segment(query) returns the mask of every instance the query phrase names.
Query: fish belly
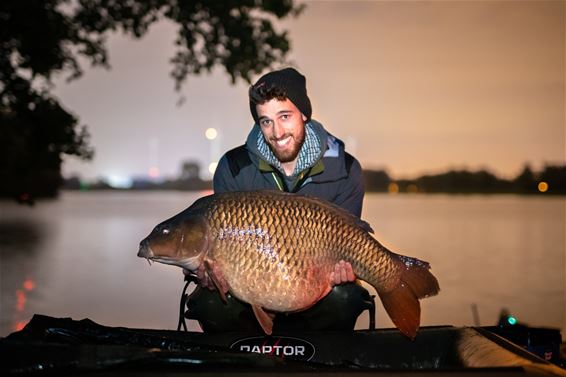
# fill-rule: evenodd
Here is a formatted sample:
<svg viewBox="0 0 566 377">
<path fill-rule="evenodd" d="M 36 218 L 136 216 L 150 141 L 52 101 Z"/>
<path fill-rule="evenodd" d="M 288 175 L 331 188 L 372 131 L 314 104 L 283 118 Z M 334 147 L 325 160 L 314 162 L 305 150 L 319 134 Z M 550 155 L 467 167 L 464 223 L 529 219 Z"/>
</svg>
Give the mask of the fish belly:
<svg viewBox="0 0 566 377">
<path fill-rule="evenodd" d="M 243 301 L 277 312 L 292 312 L 306 309 L 313 305 L 328 293 L 331 289 L 331 273 L 335 263 L 334 258 L 322 252 L 317 252 L 307 247 L 287 247 L 281 243 L 274 242 L 268 246 L 256 240 L 238 241 L 231 240 L 227 242 L 219 242 L 214 249 L 221 251 L 215 253 L 215 258 L 220 268 L 232 294 Z"/>
<path fill-rule="evenodd" d="M 234 295 L 242 300 L 254 305 L 260 306 L 266 309 L 279 312 L 294 312 L 303 310 L 312 306 L 328 293 L 331 289 L 327 269 L 317 268 L 308 271 L 309 276 L 299 277 L 266 273 L 258 273 L 255 277 L 251 277 L 247 279 L 236 278 L 228 279 L 230 288 Z"/>
</svg>

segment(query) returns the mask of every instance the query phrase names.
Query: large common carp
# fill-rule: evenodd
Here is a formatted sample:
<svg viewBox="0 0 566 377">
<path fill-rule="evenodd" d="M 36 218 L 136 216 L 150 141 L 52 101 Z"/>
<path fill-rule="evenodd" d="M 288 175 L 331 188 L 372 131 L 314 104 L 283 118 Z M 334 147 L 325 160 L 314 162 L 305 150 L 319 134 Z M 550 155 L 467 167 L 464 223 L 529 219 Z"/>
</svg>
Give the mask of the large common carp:
<svg viewBox="0 0 566 377">
<path fill-rule="evenodd" d="M 420 305 L 418 299 L 436 294 L 439 290 L 438 282 L 430 272 L 428 263 L 391 252 L 370 235 L 371 229 L 367 223 L 332 204 L 318 199 L 275 191 L 253 191 L 216 194 L 201 198 L 187 209 L 156 226 L 148 237 L 141 242 L 138 256 L 158 262 L 180 266 L 203 276 L 203 272 L 210 277 L 222 295 L 229 291 L 234 296 L 252 305 L 256 317 L 266 333 L 271 334 L 273 312 L 291 312 L 303 310 L 313 305 L 332 289 L 334 266 L 342 260 L 350 263 L 356 276 L 374 287 L 393 322 L 407 337 L 414 338 L 420 323 Z"/>
</svg>

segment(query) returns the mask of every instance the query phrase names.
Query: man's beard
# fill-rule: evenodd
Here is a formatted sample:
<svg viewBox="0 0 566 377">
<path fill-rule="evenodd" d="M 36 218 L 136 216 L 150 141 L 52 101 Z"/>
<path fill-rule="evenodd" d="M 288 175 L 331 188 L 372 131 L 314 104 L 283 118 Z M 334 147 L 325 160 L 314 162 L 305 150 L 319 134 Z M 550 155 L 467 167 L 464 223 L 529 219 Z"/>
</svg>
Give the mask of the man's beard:
<svg viewBox="0 0 566 377">
<path fill-rule="evenodd" d="M 280 151 L 270 143 L 268 144 L 272 152 L 278 160 L 282 163 L 287 163 L 292 161 L 296 159 L 304 142 L 305 138 L 305 134 L 303 131 L 300 135 L 296 135 L 300 139 L 292 139 L 294 143 L 292 148 L 288 150 Z M 290 135 L 284 135 L 281 139 L 285 138 Z M 273 144 L 276 142 L 272 140 Z"/>
</svg>

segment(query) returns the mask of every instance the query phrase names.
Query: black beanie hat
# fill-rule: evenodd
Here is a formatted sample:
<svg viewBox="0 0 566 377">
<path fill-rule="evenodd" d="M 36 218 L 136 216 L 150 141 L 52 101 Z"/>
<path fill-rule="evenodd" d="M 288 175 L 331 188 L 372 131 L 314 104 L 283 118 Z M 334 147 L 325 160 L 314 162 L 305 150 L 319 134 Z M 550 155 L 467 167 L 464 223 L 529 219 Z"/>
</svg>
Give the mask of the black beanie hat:
<svg viewBox="0 0 566 377">
<path fill-rule="evenodd" d="M 306 78 L 293 68 L 286 68 L 284 69 L 270 72 L 259 78 L 257 82 L 251 86 L 249 92 L 250 108 L 254 121 L 258 122 L 258 115 L 256 109 L 256 104 L 266 99 L 261 97 L 262 93 L 267 93 L 276 88 L 280 89 L 280 92 L 294 104 L 309 121 L 312 114 L 311 104 L 307 95 L 306 84 Z"/>
</svg>

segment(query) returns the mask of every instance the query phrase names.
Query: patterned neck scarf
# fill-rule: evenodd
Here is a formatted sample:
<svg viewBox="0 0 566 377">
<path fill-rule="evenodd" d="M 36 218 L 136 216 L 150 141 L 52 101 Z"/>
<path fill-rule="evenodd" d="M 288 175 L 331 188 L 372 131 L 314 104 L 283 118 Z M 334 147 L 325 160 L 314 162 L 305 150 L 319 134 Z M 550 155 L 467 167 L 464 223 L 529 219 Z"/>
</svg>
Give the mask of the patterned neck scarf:
<svg viewBox="0 0 566 377">
<path fill-rule="evenodd" d="M 299 152 L 296 166 L 292 174 L 292 178 L 296 176 L 301 172 L 315 165 L 322 153 L 321 143 L 309 122 L 305 126 L 305 140 Z M 280 161 L 275 156 L 266 142 L 261 132 L 259 132 L 257 138 L 257 149 L 266 162 L 275 167 L 285 176 L 285 173 L 281 166 Z"/>
</svg>

